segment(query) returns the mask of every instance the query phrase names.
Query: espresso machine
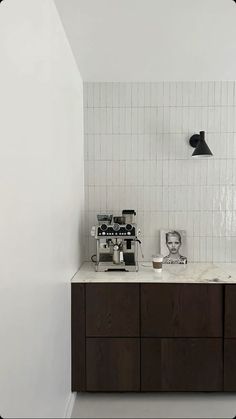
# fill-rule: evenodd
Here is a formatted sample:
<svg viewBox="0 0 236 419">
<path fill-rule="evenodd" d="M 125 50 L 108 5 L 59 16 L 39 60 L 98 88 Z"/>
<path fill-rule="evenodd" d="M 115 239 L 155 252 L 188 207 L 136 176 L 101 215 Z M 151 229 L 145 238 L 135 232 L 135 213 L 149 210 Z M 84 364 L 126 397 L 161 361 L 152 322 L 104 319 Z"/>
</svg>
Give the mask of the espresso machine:
<svg viewBox="0 0 236 419">
<path fill-rule="evenodd" d="M 97 215 L 98 223 L 97 225 L 92 227 L 91 234 L 96 240 L 96 254 L 91 258 L 95 264 L 95 270 L 99 272 L 112 271 L 127 271 L 133 272 L 138 271 L 138 246 L 141 242 L 138 237 L 140 233 L 134 220 L 136 213 L 134 210 L 122 210 L 122 216 L 104 215 L 101 214 Z"/>
</svg>

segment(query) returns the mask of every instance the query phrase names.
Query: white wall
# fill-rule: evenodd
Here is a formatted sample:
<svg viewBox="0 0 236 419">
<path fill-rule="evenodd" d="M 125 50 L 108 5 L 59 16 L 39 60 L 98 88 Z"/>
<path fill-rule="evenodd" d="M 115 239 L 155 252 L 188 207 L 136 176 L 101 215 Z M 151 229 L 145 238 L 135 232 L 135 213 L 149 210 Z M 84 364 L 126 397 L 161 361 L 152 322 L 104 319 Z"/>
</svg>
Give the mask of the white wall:
<svg viewBox="0 0 236 419">
<path fill-rule="evenodd" d="M 85 157 L 86 211 L 85 237 L 87 241 L 86 256 L 88 260 L 95 251 L 95 240 L 89 236 L 91 225 L 96 222 L 96 213 L 106 211 L 118 215 L 123 208 L 135 208 L 138 214 L 137 221 L 143 232 L 143 244 L 145 259 L 150 260 L 153 253 L 159 251 L 159 230 L 163 228 L 186 229 L 188 237 L 189 260 L 205 262 L 219 261 L 226 262 L 236 262 L 236 97 L 235 82 L 161 82 L 159 83 L 86 83 L 84 91 L 85 121 Z M 201 130 L 206 130 L 206 140 L 215 156 L 211 159 L 195 160 L 191 157 L 193 150 L 188 144 L 189 137 Z"/>
<path fill-rule="evenodd" d="M 0 209 L 0 414 L 4 417 L 64 417 L 70 394 L 70 280 L 82 261 L 81 235 L 83 220 L 84 189 L 83 184 L 83 95 L 82 82 L 54 4 L 52 0 L 7 0 L 0 4 L 0 195 L 1 202 Z"/>
<path fill-rule="evenodd" d="M 82 75 L 83 80 L 94 82 L 109 81 L 126 82 L 176 80 L 182 81 L 207 80 L 234 80 L 236 72 L 236 48 L 235 44 L 236 34 L 236 4 L 231 0 L 181 0 L 175 1 L 153 0 L 55 0 Z"/>
</svg>

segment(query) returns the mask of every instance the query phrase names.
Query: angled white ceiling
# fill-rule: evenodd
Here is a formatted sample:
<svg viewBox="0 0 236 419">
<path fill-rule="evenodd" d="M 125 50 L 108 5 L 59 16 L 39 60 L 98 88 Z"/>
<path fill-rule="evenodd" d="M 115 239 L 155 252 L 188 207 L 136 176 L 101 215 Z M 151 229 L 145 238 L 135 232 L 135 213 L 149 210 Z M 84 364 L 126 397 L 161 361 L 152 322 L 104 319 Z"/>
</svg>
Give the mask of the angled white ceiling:
<svg viewBox="0 0 236 419">
<path fill-rule="evenodd" d="M 84 81 L 148 81 L 171 80 L 213 80 L 236 79 L 236 5 L 233 0 L 55 0 L 60 16 Z"/>
</svg>

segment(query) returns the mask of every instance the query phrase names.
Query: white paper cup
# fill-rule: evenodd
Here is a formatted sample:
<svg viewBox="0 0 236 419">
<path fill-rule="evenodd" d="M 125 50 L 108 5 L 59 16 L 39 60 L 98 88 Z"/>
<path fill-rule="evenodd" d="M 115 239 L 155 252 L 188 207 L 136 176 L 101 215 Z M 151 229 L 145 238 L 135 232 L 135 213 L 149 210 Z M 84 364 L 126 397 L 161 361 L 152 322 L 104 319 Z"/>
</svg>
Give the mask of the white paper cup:
<svg viewBox="0 0 236 419">
<path fill-rule="evenodd" d="M 152 260 L 153 268 L 156 273 L 158 273 L 162 272 L 162 270 L 163 256 L 161 255 L 155 255 L 157 256 L 153 256 Z"/>
</svg>

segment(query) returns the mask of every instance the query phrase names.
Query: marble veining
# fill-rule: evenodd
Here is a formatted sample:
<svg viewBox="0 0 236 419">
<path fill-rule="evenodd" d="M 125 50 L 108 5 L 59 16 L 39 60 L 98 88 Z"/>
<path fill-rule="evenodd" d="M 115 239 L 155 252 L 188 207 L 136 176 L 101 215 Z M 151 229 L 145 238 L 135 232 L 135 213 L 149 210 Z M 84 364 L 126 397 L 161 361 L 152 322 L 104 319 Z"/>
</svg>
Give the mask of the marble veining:
<svg viewBox="0 0 236 419">
<path fill-rule="evenodd" d="M 190 263 L 186 265 L 163 265 L 162 273 L 155 273 L 150 262 L 144 262 L 139 264 L 139 272 L 121 272 L 117 271 L 107 272 L 95 272 L 93 263 L 85 262 L 82 266 L 80 270 L 76 273 L 71 282 L 74 283 L 106 283 L 104 282 L 113 283 L 164 283 L 205 283 L 209 284 L 224 283 L 236 283 L 236 264 L 232 263 L 221 263 L 217 264 L 205 263 Z"/>
</svg>

